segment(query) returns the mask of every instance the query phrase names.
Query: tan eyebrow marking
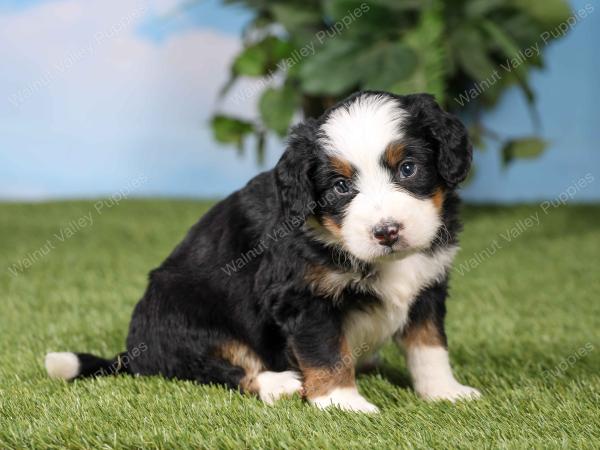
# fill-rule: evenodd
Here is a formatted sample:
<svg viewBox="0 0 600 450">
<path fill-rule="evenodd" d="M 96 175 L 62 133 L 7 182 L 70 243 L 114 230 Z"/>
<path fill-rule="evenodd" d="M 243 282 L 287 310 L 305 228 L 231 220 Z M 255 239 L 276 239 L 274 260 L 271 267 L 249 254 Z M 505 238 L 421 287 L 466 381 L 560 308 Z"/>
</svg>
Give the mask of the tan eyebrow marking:
<svg viewBox="0 0 600 450">
<path fill-rule="evenodd" d="M 351 164 L 344 160 L 337 157 L 330 157 L 330 163 L 336 172 L 343 176 L 347 178 L 351 178 L 354 174 L 354 170 Z"/>
<path fill-rule="evenodd" d="M 391 143 L 387 146 L 384 154 L 384 158 L 387 163 L 390 167 L 395 168 L 400 162 L 404 157 L 405 152 L 405 148 L 404 144 L 395 142 L 397 143 Z"/>
</svg>

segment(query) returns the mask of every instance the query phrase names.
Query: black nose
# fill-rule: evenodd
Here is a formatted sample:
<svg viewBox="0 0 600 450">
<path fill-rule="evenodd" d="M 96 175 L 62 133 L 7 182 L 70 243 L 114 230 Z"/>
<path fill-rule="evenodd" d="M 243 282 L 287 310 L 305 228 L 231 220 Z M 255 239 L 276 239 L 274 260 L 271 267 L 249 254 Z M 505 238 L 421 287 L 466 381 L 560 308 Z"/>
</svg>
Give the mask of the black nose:
<svg viewBox="0 0 600 450">
<path fill-rule="evenodd" d="M 373 235 L 378 241 L 380 245 L 391 246 L 398 241 L 398 232 L 402 227 L 400 223 L 394 222 L 385 222 L 378 225 L 373 228 Z"/>
</svg>

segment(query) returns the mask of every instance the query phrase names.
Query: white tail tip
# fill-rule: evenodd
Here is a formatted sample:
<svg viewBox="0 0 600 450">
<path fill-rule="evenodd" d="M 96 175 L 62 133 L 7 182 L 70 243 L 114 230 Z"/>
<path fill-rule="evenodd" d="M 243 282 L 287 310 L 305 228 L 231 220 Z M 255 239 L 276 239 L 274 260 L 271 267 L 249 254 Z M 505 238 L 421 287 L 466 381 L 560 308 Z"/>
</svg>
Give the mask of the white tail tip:
<svg viewBox="0 0 600 450">
<path fill-rule="evenodd" d="M 79 374 L 80 364 L 78 357 L 73 352 L 55 352 L 51 353 L 48 353 L 45 358 L 45 365 L 48 375 L 53 378 L 68 380 L 74 379 Z"/>
</svg>

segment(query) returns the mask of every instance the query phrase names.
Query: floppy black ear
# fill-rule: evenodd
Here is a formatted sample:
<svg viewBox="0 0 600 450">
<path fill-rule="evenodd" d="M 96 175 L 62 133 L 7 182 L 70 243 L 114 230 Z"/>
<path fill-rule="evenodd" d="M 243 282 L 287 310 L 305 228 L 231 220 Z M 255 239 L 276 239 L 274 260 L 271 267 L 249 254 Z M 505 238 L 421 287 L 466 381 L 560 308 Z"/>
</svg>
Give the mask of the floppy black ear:
<svg viewBox="0 0 600 450">
<path fill-rule="evenodd" d="M 281 208 L 286 220 L 291 219 L 305 220 L 313 211 L 316 204 L 314 191 L 313 174 L 316 161 L 316 123 L 312 118 L 294 127 L 290 132 L 287 148 L 275 167 L 275 174 L 277 185 L 280 195 Z"/>
<path fill-rule="evenodd" d="M 467 177 L 472 161 L 472 146 L 469 139 L 467 130 L 457 117 L 441 109 L 431 94 L 416 94 L 407 96 L 408 108 L 419 125 L 427 129 L 430 134 L 439 144 L 437 158 L 438 172 L 449 187 L 454 188 Z"/>
</svg>

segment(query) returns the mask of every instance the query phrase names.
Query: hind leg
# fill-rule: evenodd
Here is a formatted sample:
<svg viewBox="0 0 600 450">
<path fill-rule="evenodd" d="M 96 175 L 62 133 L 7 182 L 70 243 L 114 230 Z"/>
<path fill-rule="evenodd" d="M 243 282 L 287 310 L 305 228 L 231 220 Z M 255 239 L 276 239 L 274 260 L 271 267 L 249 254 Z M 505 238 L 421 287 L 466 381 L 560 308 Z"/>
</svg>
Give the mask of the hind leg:
<svg viewBox="0 0 600 450">
<path fill-rule="evenodd" d="M 234 389 L 255 394 L 266 403 L 272 403 L 284 395 L 290 395 L 301 390 L 302 385 L 297 374 L 290 371 L 278 372 L 270 371 L 258 354 L 249 345 L 233 336 L 228 330 L 217 326 L 231 319 L 218 313 L 223 310 L 223 305 L 214 303 L 218 295 L 210 295 L 190 285 L 188 280 L 159 273 L 155 273 L 145 296 L 137 305 L 133 315 L 127 342 L 128 350 L 144 345 L 145 350 L 131 361 L 131 373 L 145 375 L 160 375 L 170 378 L 190 380 L 203 384 L 220 384 Z M 202 303 L 202 308 L 193 307 L 193 315 L 189 307 L 189 302 Z M 274 365 L 285 371 L 286 364 Z"/>
<path fill-rule="evenodd" d="M 239 389 L 243 392 L 257 395 L 264 403 L 271 404 L 285 396 L 289 396 L 301 391 L 302 385 L 299 374 L 293 371 L 276 372 L 267 370 L 259 356 L 247 345 L 232 339 L 221 339 L 204 350 L 185 348 L 173 349 L 173 357 L 162 358 L 166 361 L 178 361 L 169 366 L 170 371 L 162 370 L 158 372 L 170 378 L 184 379 L 194 381 L 201 384 L 219 384 L 235 390 Z M 157 374 L 157 372 L 146 371 L 136 371 L 145 375 Z M 137 360 L 138 366 L 141 361 Z"/>
<path fill-rule="evenodd" d="M 242 369 L 244 373 L 243 377 L 239 380 L 239 387 L 245 392 L 249 392 L 255 394 L 264 402 L 268 404 L 272 404 L 279 399 L 286 396 L 290 396 L 296 393 L 300 393 L 302 389 L 302 384 L 300 376 L 297 372 L 291 371 L 275 372 L 266 370 L 259 356 L 246 345 L 238 341 L 232 340 L 218 346 L 218 356 L 227 361 L 234 366 Z"/>
</svg>

